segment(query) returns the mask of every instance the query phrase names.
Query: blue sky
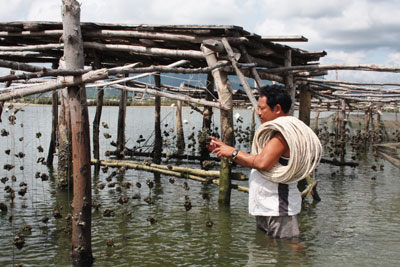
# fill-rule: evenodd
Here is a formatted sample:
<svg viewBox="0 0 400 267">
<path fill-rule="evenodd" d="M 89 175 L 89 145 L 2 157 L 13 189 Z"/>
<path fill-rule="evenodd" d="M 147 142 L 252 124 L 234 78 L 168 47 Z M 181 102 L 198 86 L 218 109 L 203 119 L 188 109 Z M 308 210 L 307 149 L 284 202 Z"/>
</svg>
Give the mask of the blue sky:
<svg viewBox="0 0 400 267">
<path fill-rule="evenodd" d="M 310 40 L 306 43 L 291 43 L 287 45 L 311 51 L 325 50 L 328 54 L 320 63 L 325 64 L 378 64 L 386 66 L 400 66 L 400 60 L 400 0 L 394 0 L 278 0 L 204 0 L 200 1 L 188 0 L 80 0 L 81 6 L 81 21 L 92 22 L 137 24 L 199 24 L 222 25 L 235 25 L 243 27 L 247 31 L 261 35 L 302 35 Z M 61 0 L 0 0 L 1 7 L 0 14 L 0 22 L 15 21 L 61 21 Z M 340 80 L 373 81 L 400 81 L 400 74 L 342 71 L 337 75 Z M 336 74 L 330 73 L 329 78 L 336 78 Z"/>
</svg>

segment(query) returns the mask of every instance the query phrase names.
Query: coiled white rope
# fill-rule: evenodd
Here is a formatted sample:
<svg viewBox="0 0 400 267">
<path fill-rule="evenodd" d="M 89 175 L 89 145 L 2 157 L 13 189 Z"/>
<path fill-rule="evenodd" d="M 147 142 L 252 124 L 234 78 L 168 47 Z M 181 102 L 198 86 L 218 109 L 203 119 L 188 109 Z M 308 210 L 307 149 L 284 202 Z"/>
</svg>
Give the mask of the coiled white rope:
<svg viewBox="0 0 400 267">
<path fill-rule="evenodd" d="M 290 150 L 290 156 L 287 166 L 282 165 L 278 162 L 268 171 L 259 171 L 265 178 L 273 182 L 280 183 L 289 184 L 297 182 L 303 179 L 315 169 L 321 160 L 322 154 L 322 146 L 319 139 L 312 129 L 300 120 L 292 116 L 281 116 L 271 121 L 263 123 L 257 130 L 254 137 L 252 148 L 252 154 L 259 154 L 267 143 L 274 135 L 276 132 L 280 132 L 286 140 Z"/>
</svg>

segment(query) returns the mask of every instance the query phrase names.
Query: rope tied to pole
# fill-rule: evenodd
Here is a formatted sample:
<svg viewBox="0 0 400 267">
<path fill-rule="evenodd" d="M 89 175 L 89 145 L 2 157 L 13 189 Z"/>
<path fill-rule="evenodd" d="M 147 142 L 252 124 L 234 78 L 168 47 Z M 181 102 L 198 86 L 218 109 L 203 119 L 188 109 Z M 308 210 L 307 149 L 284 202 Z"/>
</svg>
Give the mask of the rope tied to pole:
<svg viewBox="0 0 400 267">
<path fill-rule="evenodd" d="M 263 123 L 257 130 L 254 137 L 252 148 L 252 154 L 259 154 L 267 143 L 274 135 L 276 132 L 280 132 L 286 140 L 290 150 L 290 156 L 288 164 L 286 166 L 282 165 L 278 162 L 268 171 L 258 171 L 268 180 L 278 183 L 290 184 L 295 183 L 303 179 L 315 169 L 321 160 L 322 154 L 322 146 L 320 140 L 310 127 L 300 120 L 292 116 L 283 116 L 268 122 Z"/>
</svg>

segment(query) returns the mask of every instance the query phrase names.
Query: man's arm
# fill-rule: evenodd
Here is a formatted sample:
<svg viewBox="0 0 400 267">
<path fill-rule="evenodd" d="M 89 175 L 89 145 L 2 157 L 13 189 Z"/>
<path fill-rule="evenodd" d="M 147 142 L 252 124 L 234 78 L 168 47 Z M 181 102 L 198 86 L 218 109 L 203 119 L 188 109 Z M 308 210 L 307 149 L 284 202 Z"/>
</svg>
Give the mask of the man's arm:
<svg viewBox="0 0 400 267">
<path fill-rule="evenodd" d="M 281 156 L 290 157 L 290 152 L 287 143 L 281 133 L 277 132 L 268 142 L 262 150 L 260 154 L 256 155 L 247 153 L 240 150 L 235 160 L 236 163 L 244 167 L 253 168 L 260 170 L 267 171 L 271 169 L 274 164 L 278 161 Z M 219 158 L 223 156 L 225 157 L 232 158 L 232 153 L 236 148 L 227 145 L 215 138 L 212 138 L 210 149 L 212 153 L 216 153 Z"/>
</svg>

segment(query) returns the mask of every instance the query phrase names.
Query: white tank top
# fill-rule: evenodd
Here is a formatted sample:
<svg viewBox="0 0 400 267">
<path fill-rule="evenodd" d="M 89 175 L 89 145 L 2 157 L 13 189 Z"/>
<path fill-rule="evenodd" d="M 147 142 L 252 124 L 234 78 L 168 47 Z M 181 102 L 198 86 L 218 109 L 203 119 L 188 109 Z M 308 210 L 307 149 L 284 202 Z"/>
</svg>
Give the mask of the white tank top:
<svg viewBox="0 0 400 267">
<path fill-rule="evenodd" d="M 291 184 L 283 184 L 271 182 L 262 176 L 256 169 L 252 169 L 249 178 L 249 213 L 254 216 L 290 216 L 300 214 L 302 200 L 301 195 L 297 187 L 297 183 Z"/>
</svg>

